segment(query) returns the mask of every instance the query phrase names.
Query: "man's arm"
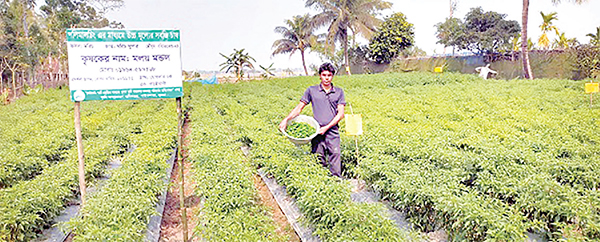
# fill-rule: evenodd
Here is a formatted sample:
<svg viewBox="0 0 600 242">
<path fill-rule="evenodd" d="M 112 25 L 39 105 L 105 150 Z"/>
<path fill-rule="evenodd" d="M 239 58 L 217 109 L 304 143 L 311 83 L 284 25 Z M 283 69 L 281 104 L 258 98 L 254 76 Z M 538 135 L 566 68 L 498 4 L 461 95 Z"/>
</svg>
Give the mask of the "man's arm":
<svg viewBox="0 0 600 242">
<path fill-rule="evenodd" d="M 339 123 L 344 116 L 345 105 L 343 104 L 338 104 L 337 107 L 337 113 L 330 123 L 325 126 L 321 127 L 318 131 L 319 134 L 323 134 L 332 127 Z"/>
<path fill-rule="evenodd" d="M 283 131 L 285 130 L 287 126 L 287 122 L 292 119 L 299 115 L 303 109 L 306 105 L 307 104 L 301 101 L 289 114 L 289 115 L 282 120 L 279 125 L 279 129 Z"/>
</svg>

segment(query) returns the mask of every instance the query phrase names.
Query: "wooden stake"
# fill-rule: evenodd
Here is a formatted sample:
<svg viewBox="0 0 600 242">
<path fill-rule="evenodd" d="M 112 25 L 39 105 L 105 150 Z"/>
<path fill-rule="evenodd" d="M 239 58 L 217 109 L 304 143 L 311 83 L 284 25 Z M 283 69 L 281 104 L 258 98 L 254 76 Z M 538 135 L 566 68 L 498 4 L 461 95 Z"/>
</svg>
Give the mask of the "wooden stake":
<svg viewBox="0 0 600 242">
<path fill-rule="evenodd" d="M 183 231 L 183 241 L 186 242 L 188 241 L 187 220 L 187 216 L 185 203 L 184 180 L 184 164 L 182 152 L 183 134 L 183 129 L 182 108 L 181 97 L 177 97 L 176 100 L 177 104 L 178 122 L 178 142 L 177 157 L 180 169 L 180 206 L 182 219 Z"/>
<path fill-rule="evenodd" d="M 356 156 L 357 165 L 359 165 L 359 154 L 358 143 L 358 139 L 357 135 L 354 135 L 355 146 Z M 348 105 L 350 109 L 352 115 L 354 115 L 352 107 L 348 102 Z"/>
<path fill-rule="evenodd" d="M 84 150 L 82 140 L 81 124 L 80 117 L 80 102 L 78 101 L 74 103 L 74 121 L 75 127 L 76 137 L 78 152 L 78 166 L 79 182 L 81 197 L 81 206 L 85 205 L 86 190 L 85 175 L 85 171 Z"/>
</svg>

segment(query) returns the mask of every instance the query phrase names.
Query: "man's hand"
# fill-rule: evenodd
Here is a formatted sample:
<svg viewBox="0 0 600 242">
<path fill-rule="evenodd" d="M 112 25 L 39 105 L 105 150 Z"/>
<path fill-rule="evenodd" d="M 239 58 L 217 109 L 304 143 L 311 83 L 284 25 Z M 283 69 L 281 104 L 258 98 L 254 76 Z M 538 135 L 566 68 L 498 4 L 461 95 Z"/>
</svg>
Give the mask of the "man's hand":
<svg viewBox="0 0 600 242">
<path fill-rule="evenodd" d="M 322 135 L 330 128 L 328 128 L 325 126 L 321 127 L 320 127 L 318 131 L 318 134 Z"/>
<path fill-rule="evenodd" d="M 286 121 L 285 119 L 281 121 L 279 125 L 280 132 L 281 130 L 282 132 L 286 130 L 287 126 L 287 119 Z"/>
</svg>

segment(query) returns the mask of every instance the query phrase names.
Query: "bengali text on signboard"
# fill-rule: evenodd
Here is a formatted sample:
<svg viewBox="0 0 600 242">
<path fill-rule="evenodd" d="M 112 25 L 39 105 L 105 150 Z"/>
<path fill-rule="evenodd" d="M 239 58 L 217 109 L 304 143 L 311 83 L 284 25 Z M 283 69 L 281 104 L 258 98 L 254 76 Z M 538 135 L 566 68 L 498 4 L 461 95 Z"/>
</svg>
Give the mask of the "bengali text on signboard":
<svg viewBox="0 0 600 242">
<path fill-rule="evenodd" d="M 183 96 L 182 86 L 180 41 L 179 30 L 107 30 L 85 29 L 67 29 L 67 40 L 69 71 L 69 82 L 72 101 L 104 100 L 128 100 L 158 98 L 174 98 Z"/>
</svg>

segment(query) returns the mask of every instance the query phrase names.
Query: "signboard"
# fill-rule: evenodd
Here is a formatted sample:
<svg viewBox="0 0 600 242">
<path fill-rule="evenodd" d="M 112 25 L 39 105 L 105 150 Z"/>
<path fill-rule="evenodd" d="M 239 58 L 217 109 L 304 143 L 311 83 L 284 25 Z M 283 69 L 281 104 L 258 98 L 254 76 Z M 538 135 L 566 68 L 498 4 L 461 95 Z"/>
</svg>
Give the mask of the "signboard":
<svg viewBox="0 0 600 242">
<path fill-rule="evenodd" d="M 161 98 L 174 98 L 183 96 L 181 66 L 180 37 L 179 30 L 118 30 L 96 29 L 66 29 L 68 55 L 71 101 L 109 100 L 127 100 Z"/>
</svg>

